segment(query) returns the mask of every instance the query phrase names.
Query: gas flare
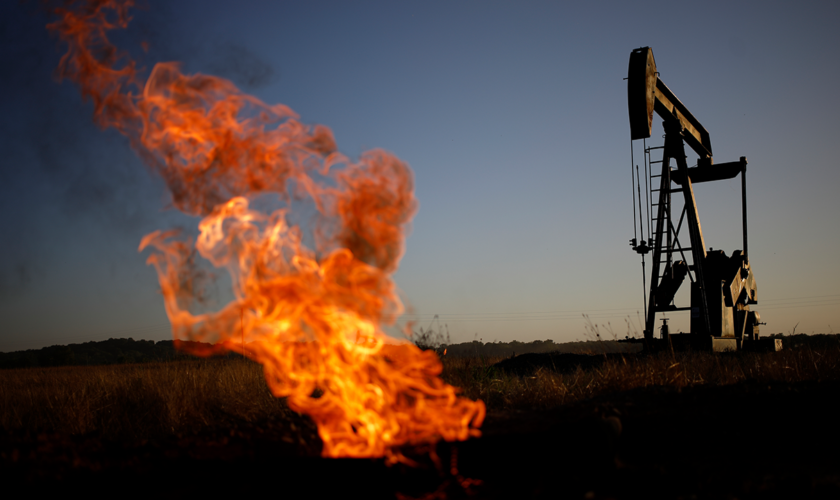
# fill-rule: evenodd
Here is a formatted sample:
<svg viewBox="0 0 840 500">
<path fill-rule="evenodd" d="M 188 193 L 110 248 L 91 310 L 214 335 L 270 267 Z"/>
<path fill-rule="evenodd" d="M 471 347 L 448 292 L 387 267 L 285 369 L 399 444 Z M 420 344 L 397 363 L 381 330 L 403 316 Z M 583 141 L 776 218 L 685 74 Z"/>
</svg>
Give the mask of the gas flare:
<svg viewBox="0 0 840 500">
<path fill-rule="evenodd" d="M 435 353 L 389 337 L 383 329 L 404 311 L 392 277 L 403 254 L 405 237 L 417 206 L 413 191 L 413 175 L 408 165 L 384 150 L 367 151 L 355 162 L 338 152 L 330 128 L 303 124 L 292 110 L 282 104 L 270 105 L 244 93 L 226 79 L 201 74 L 183 75 L 177 63 L 157 63 L 144 82 L 134 61 L 108 41 L 108 31 L 128 26 L 131 0 L 92 0 L 56 10 L 59 20 L 47 26 L 68 46 L 58 68 L 58 77 L 78 83 L 83 97 L 94 101 L 94 121 L 103 128 L 114 128 L 124 134 L 144 161 L 167 182 L 175 208 L 202 218 L 195 241 L 175 231 L 156 231 L 142 238 L 140 250 L 153 249 L 147 263 L 155 266 L 175 339 L 213 343 L 207 351 L 183 343 L 181 347 L 203 356 L 226 350 L 237 351 L 261 363 L 274 396 L 287 398 L 290 408 L 309 415 L 317 423 L 325 457 L 388 457 L 391 461 L 404 459 L 398 449 L 402 445 L 477 437 L 486 410 L 483 403 L 458 396 L 458 390 L 440 380 L 442 365 Z M 217 311 L 199 314 L 189 311 L 194 284 L 189 270 L 195 251 L 215 266 L 229 271 L 235 299 Z M 307 248 L 304 229 L 289 222 L 292 200 L 311 199 L 319 214 L 311 228 L 313 243 Z M 267 214 L 253 208 L 255 198 L 269 194 L 277 196 L 284 207 Z"/>
</svg>

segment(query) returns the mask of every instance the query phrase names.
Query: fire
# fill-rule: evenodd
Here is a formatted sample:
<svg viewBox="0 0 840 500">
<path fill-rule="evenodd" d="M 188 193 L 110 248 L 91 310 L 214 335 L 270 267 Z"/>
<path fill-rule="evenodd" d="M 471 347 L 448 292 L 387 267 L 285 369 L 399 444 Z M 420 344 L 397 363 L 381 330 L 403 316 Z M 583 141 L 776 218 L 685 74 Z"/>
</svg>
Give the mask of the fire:
<svg viewBox="0 0 840 500">
<path fill-rule="evenodd" d="M 270 105 L 240 91 L 229 81 L 214 76 L 182 74 L 177 63 L 158 63 L 143 82 L 135 63 L 112 45 L 107 36 L 110 30 L 127 27 L 132 1 L 92 0 L 56 12 L 61 19 L 47 26 L 69 46 L 58 67 L 58 75 L 79 84 L 83 97 L 93 100 L 96 124 L 122 132 L 145 162 L 167 182 L 175 208 L 202 218 L 194 241 L 174 231 L 156 231 L 142 238 L 140 250 L 153 249 L 147 263 L 155 266 L 175 339 L 214 343 L 208 352 L 181 344 L 200 356 L 226 349 L 239 352 L 261 363 L 274 396 L 287 398 L 290 408 L 309 415 L 317 423 L 325 457 L 385 457 L 400 461 L 399 445 L 478 437 L 485 412 L 485 404 L 458 396 L 458 390 L 440 380 L 442 365 L 435 353 L 389 337 L 383 329 L 404 311 L 392 277 L 404 252 L 404 239 L 417 206 L 410 167 L 395 156 L 382 150 L 367 151 L 355 162 L 338 152 L 330 128 L 303 124 L 292 110 L 282 104 Z M 198 314 L 189 310 L 195 284 L 190 272 L 193 252 L 230 274 L 235 299 L 217 311 Z M 304 229 L 289 222 L 292 200 L 311 199 L 318 211 L 309 247 Z M 255 198 L 270 194 L 278 198 L 284 207 L 267 214 L 253 208 Z"/>
</svg>

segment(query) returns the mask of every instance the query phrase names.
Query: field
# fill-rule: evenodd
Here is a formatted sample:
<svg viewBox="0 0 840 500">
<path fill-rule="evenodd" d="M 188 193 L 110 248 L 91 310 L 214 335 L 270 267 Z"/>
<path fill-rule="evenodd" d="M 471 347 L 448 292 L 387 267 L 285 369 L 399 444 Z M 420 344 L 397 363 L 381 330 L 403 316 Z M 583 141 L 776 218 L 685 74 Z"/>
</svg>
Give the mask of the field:
<svg viewBox="0 0 840 500">
<path fill-rule="evenodd" d="M 3 481 L 32 491 L 74 488 L 107 495 L 115 487 L 128 494 L 180 497 L 197 491 L 238 493 L 291 488 L 289 480 L 307 485 L 315 497 L 362 489 L 368 497 L 441 498 L 577 497 L 582 498 L 745 498 L 836 497 L 840 494 L 840 460 L 831 452 L 840 442 L 834 407 L 840 384 L 840 348 L 836 345 L 802 345 L 776 353 L 685 353 L 580 355 L 555 353 L 525 354 L 510 358 L 444 357 L 444 380 L 462 388 L 466 397 L 483 399 L 489 408 L 482 438 L 462 443 L 439 443 L 430 455 L 424 447 L 405 451 L 419 462 L 419 467 L 386 466 L 379 460 L 319 459 L 320 444 L 314 424 L 269 394 L 259 365 L 243 359 L 185 359 L 155 363 L 0 370 L 0 459 Z"/>
</svg>

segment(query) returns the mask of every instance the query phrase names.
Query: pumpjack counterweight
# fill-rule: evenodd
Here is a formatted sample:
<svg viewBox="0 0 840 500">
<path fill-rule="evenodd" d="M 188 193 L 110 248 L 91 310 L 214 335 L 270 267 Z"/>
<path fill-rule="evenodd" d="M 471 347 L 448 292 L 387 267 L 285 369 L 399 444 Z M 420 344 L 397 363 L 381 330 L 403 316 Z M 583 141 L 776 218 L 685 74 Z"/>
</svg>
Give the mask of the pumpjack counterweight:
<svg viewBox="0 0 840 500">
<path fill-rule="evenodd" d="M 749 307 L 757 303 L 757 285 L 748 257 L 746 178 L 747 160 L 745 156 L 734 162 L 714 164 L 709 133 L 659 77 L 651 48 L 644 47 L 632 51 L 628 71 L 628 106 L 632 141 L 651 137 L 654 112 L 663 120 L 664 146 L 645 148 L 645 196 L 648 212 L 654 214 L 648 221 L 648 237 L 645 241 L 639 166 L 635 164 L 634 197 L 634 213 L 638 194 L 639 212 L 637 221 L 642 231 L 641 244 L 636 236 L 630 242 L 633 250 L 641 255 L 643 272 L 645 273 L 645 254 L 652 253 L 649 287 L 646 291 L 646 315 L 643 341 L 648 349 L 667 348 L 722 351 L 748 349 L 781 350 L 781 339 L 759 338 L 760 315 Z M 721 250 L 707 250 L 699 218 L 693 184 L 736 178 L 740 173 L 741 179 L 743 249 L 727 255 Z M 654 334 L 657 313 L 690 312 L 690 333 L 671 333 L 665 317 L 658 339 Z M 687 276 L 690 283 L 690 306 L 678 306 L 673 302 Z M 674 225 L 672 200 L 681 196 L 683 206 Z M 688 167 L 685 144 L 699 157 L 696 166 Z M 662 150 L 661 160 L 651 160 L 652 152 Z M 658 163 L 661 168 L 659 175 L 653 173 L 653 165 Z"/>
</svg>

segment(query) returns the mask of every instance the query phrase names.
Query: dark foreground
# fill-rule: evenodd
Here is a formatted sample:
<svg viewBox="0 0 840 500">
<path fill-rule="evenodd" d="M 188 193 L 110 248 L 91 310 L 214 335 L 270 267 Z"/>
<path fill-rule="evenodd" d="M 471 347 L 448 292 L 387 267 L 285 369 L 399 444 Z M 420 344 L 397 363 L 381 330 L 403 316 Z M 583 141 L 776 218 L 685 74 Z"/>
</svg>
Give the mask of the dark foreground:
<svg viewBox="0 0 840 500">
<path fill-rule="evenodd" d="M 76 491 L 92 496 L 180 498 L 198 495 L 244 495 L 264 492 L 293 498 L 362 495 L 368 498 L 772 498 L 840 498 L 840 430 L 835 408 L 840 382 L 747 383 L 725 386 L 701 386 L 685 389 L 645 388 L 597 398 L 548 412 L 490 412 L 481 439 L 437 446 L 438 467 L 426 455 L 417 454 L 421 467 L 385 466 L 381 460 L 319 459 L 318 441 L 309 422 L 266 422 L 178 438 L 132 443 L 106 442 L 94 436 L 66 437 L 52 435 L 0 436 L 0 476 L 4 493 L 24 489 L 31 495 Z"/>
</svg>

